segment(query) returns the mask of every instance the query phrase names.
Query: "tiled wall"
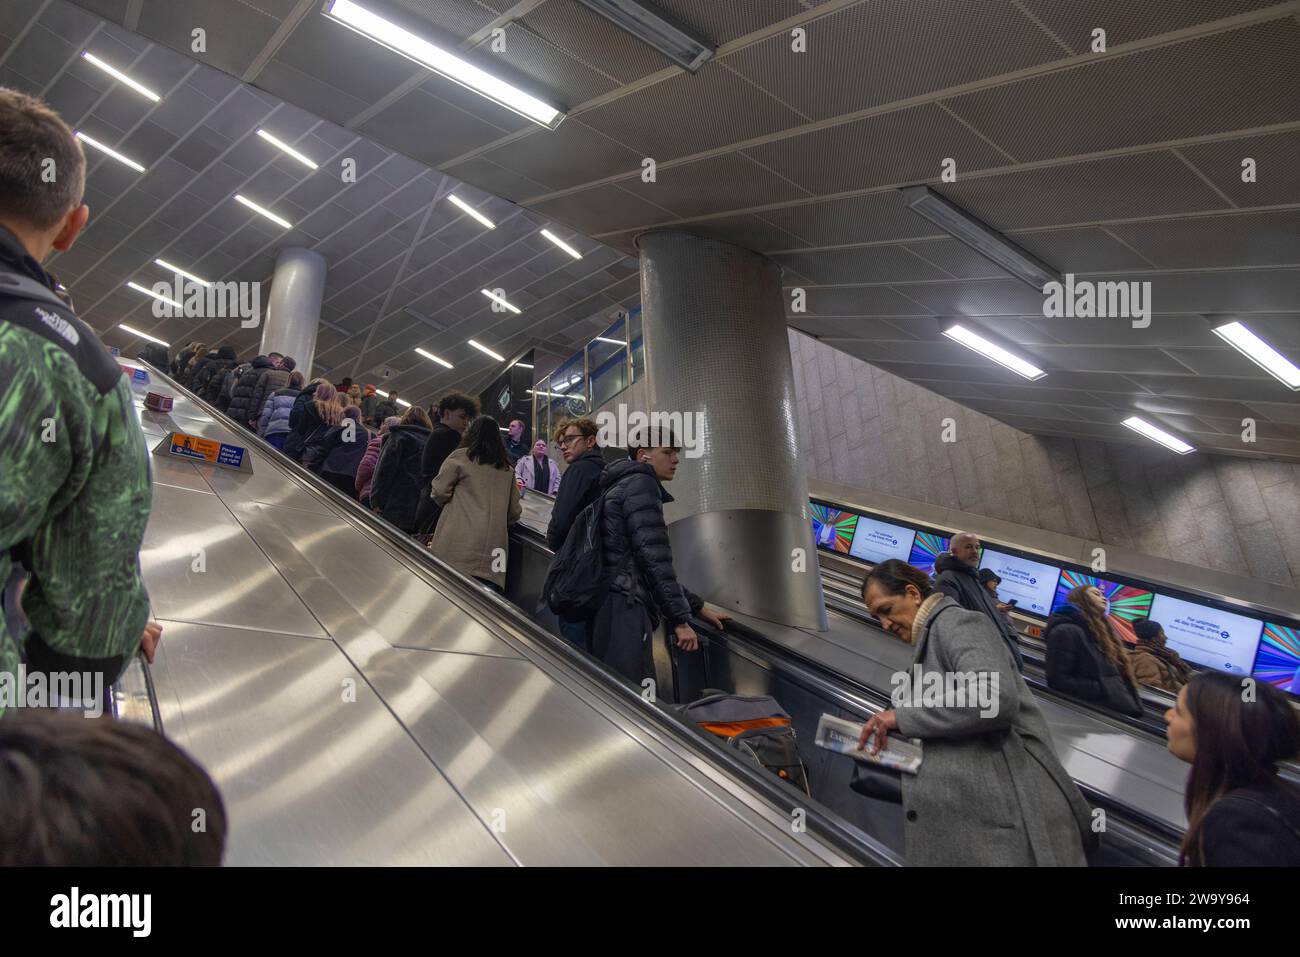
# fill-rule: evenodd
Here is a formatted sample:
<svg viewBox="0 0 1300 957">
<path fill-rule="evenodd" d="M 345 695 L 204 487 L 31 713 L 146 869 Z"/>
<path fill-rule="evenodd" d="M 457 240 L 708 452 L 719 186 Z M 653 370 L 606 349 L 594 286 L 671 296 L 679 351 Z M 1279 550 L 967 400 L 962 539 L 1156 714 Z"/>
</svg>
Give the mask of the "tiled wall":
<svg viewBox="0 0 1300 957">
<path fill-rule="evenodd" d="M 976 513 L 1293 587 L 1300 586 L 1300 466 L 1199 453 L 1181 457 L 1156 447 L 1029 435 L 791 330 L 790 338 L 804 454 L 811 477 Z M 956 423 L 956 442 L 942 442 L 942 420 L 951 417 Z"/>
</svg>

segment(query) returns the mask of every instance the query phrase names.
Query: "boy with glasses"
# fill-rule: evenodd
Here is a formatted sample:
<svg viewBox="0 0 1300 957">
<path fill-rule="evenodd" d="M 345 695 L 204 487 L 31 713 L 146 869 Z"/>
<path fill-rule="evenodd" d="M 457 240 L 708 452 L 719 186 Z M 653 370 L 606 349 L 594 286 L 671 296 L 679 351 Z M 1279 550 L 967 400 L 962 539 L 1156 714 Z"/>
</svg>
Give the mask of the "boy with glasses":
<svg viewBox="0 0 1300 957">
<path fill-rule="evenodd" d="M 561 420 L 555 431 L 555 439 L 567 465 L 562 476 L 547 531 L 547 542 L 552 551 L 558 553 L 577 516 L 601 496 L 600 479 L 605 463 L 597 442 L 597 426 L 589 417 Z M 560 619 L 561 636 L 583 650 L 588 650 L 589 623 L 585 621 L 570 622 Z"/>
</svg>

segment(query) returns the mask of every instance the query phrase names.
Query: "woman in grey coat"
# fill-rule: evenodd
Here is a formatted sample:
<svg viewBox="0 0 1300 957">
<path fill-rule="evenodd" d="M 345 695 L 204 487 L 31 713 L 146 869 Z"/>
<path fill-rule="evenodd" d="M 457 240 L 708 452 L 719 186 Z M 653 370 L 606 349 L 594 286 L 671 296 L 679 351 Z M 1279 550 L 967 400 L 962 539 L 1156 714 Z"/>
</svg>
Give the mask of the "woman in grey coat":
<svg viewBox="0 0 1300 957">
<path fill-rule="evenodd" d="M 863 583 L 863 598 L 884 629 L 915 646 L 912 672 L 895 676 L 894 709 L 874 715 L 863 730 L 862 745 L 875 730 L 882 739 L 891 730 L 923 742 L 923 758 L 918 775 L 902 774 L 902 797 L 905 814 L 905 856 L 909 865 L 1003 866 L 1086 865 L 1085 848 L 1096 845 L 1090 808 L 1056 757 L 1048 727 L 996 628 L 985 615 L 967 610 L 935 589 L 925 572 L 892 559 L 877 565 Z"/>
</svg>

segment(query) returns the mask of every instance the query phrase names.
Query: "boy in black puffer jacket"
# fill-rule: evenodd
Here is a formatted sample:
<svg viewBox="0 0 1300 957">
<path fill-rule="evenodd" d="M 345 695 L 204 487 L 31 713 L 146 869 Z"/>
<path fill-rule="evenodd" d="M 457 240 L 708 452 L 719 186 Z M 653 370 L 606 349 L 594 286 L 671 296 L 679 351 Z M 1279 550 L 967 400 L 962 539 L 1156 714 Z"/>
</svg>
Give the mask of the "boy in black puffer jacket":
<svg viewBox="0 0 1300 957">
<path fill-rule="evenodd" d="M 679 462 L 678 450 L 670 436 L 649 438 L 651 442 L 664 441 L 668 444 L 629 448 L 629 460 L 611 464 L 600 477 L 604 496 L 603 535 L 605 566 L 610 583 L 606 598 L 592 621 L 591 651 L 610 667 L 636 683 L 655 674 L 652 641 L 662 619 L 671 630 L 677 647 L 686 652 L 698 650 L 699 640 L 689 622 L 694 614 L 720 630 L 729 616 L 709 610 L 701 599 L 677 582 L 662 505 L 673 500 L 661 483 L 673 479 Z"/>
</svg>

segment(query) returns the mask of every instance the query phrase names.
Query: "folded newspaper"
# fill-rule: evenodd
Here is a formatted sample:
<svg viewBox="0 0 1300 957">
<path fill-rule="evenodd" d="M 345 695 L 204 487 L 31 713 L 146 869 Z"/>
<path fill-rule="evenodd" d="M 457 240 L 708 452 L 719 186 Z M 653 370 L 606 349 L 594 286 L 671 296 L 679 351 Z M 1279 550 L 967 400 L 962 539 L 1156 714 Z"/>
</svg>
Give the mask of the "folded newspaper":
<svg viewBox="0 0 1300 957">
<path fill-rule="evenodd" d="M 863 725 L 824 713 L 820 718 L 814 741 L 820 747 L 849 755 L 859 761 L 875 763 L 909 774 L 917 774 L 922 761 L 922 747 L 919 741 L 890 736 L 886 747 L 877 754 L 871 754 L 876 732 L 869 737 L 866 747 L 859 751 L 858 742 Z"/>
</svg>

